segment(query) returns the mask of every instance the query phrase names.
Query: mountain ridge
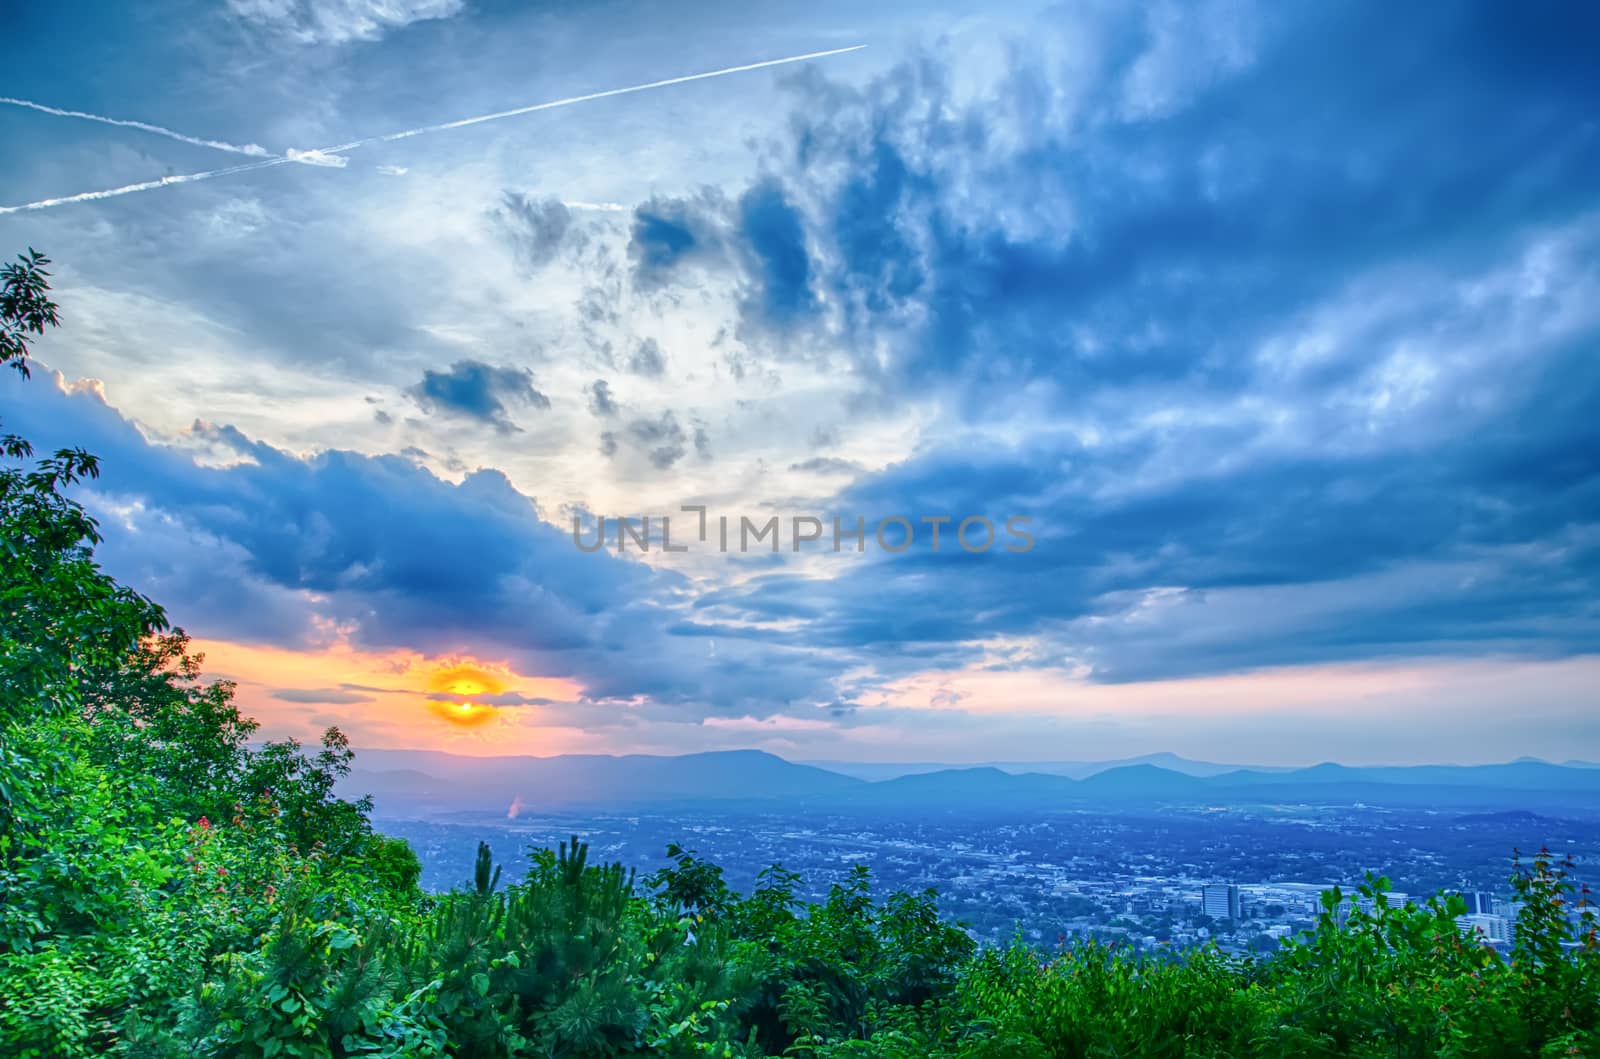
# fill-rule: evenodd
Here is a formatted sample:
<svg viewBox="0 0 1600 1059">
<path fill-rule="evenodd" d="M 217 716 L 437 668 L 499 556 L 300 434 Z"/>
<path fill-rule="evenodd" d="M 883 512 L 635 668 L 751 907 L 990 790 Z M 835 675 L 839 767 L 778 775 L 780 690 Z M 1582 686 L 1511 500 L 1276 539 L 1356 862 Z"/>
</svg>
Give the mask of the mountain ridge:
<svg viewBox="0 0 1600 1059">
<path fill-rule="evenodd" d="M 684 755 L 505 755 L 474 757 L 429 750 L 361 750 L 340 789 L 352 795 L 372 794 L 381 812 L 530 811 L 609 807 L 647 807 L 709 803 L 835 810 L 1069 809 L 1104 804 L 1377 804 L 1457 810 L 1563 807 L 1600 801 L 1600 770 L 1526 760 L 1484 765 L 1346 766 L 1332 761 L 1282 772 L 1240 768 L 1198 776 L 1145 762 L 1114 765 L 1080 778 L 1043 772 L 1011 772 L 996 765 L 962 766 L 871 781 L 796 762 L 759 750 L 710 751 Z"/>
</svg>

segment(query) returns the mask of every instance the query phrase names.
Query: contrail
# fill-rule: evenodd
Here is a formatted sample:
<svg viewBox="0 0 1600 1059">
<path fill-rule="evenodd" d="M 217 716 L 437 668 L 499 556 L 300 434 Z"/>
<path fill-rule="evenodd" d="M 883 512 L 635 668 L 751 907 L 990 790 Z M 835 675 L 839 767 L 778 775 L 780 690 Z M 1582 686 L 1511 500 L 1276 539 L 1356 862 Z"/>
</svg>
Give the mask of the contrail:
<svg viewBox="0 0 1600 1059">
<path fill-rule="evenodd" d="M 296 162 L 324 165 L 334 164 L 327 158 L 377 143 L 390 142 L 575 104 L 691 82 L 842 54 L 862 49 L 866 44 L 846 47 L 747 64 L 575 96 L 508 110 L 405 130 L 309 151 L 290 151 L 284 156 L 269 156 L 257 161 L 209 171 L 171 176 L 121 187 L 82 193 L 13 206 L 0 206 L 0 215 L 114 197 L 176 184 L 189 183 Z"/>
<path fill-rule="evenodd" d="M 16 206 L 0 206 L 0 215 L 48 208 L 68 204 L 109 198 L 172 185 L 196 182 L 216 177 L 288 164 L 292 160 L 282 157 L 275 157 L 256 162 L 246 163 L 220 169 L 187 174 L 166 176 L 158 179 L 107 189 L 42 200 Z"/>
<path fill-rule="evenodd" d="M 121 119 L 85 112 L 58 108 L 22 99 L 0 96 L 0 103 L 26 108 L 56 116 L 75 118 L 110 125 L 137 129 L 189 144 L 234 153 L 257 157 L 267 157 L 271 154 L 265 148 L 254 144 L 242 145 L 190 136 L 158 125 L 135 120 Z"/>
<path fill-rule="evenodd" d="M 323 149 L 321 153 L 340 153 L 376 143 L 389 142 L 426 134 L 458 128 L 575 104 L 765 68 L 837 55 L 864 49 L 866 44 L 846 47 L 726 68 L 560 99 L 553 101 L 371 137 Z"/>
</svg>

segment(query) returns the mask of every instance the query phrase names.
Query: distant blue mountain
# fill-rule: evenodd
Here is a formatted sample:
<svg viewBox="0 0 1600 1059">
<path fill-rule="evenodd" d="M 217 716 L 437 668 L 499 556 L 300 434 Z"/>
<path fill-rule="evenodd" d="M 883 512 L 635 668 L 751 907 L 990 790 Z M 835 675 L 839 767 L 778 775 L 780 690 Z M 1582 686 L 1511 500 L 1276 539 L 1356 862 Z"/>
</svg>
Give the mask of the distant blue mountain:
<svg viewBox="0 0 1600 1059">
<path fill-rule="evenodd" d="M 1224 764 L 1188 759 L 1167 751 L 1134 757 L 1104 761 L 981 762 L 972 764 L 934 763 L 886 763 L 827 761 L 806 761 L 809 765 L 874 782 L 912 775 L 981 767 L 987 767 L 1014 774 L 1036 773 L 1081 779 L 1122 766 L 1146 764 L 1193 776 L 1211 776 L 1244 769 L 1267 772 L 1291 772 L 1289 767 Z"/>
<path fill-rule="evenodd" d="M 514 801 L 527 811 L 577 806 L 619 806 L 695 801 L 761 801 L 828 796 L 866 785 L 862 781 L 753 750 L 702 753 L 677 756 L 628 755 L 624 756 L 591 755 L 470 757 L 435 751 L 358 750 L 353 773 L 340 785 L 342 794 L 373 794 L 381 811 L 443 811 L 508 809 Z"/>
<path fill-rule="evenodd" d="M 537 811 L 590 807 L 640 807 L 702 803 L 898 811 L 1085 808 L 1100 804 L 1186 804 L 1223 806 L 1272 803 L 1345 805 L 1360 803 L 1462 811 L 1599 809 L 1600 769 L 1526 760 L 1479 766 L 1350 767 L 1331 762 L 1292 770 L 1231 769 L 1195 775 L 1145 762 L 1096 769 L 1082 778 L 988 766 L 933 769 L 872 781 L 754 751 L 715 752 L 677 756 L 466 757 L 434 751 L 359 750 L 355 770 L 340 787 L 343 794 L 373 794 L 380 813 L 420 815 L 458 811 Z"/>
<path fill-rule="evenodd" d="M 849 802 L 856 805 L 884 808 L 962 808 L 976 806 L 992 807 L 1049 805 L 1067 801 L 1076 794 L 1077 783 L 1069 778 L 1032 773 L 1017 775 L 992 767 L 973 767 L 914 774 L 864 785 L 849 791 Z"/>
<path fill-rule="evenodd" d="M 1229 786 L 1299 784 L 1370 784 L 1436 786 L 1484 786 L 1501 790 L 1600 790 L 1600 777 L 1592 771 L 1525 759 L 1505 764 L 1469 766 L 1434 765 L 1373 767 L 1351 767 L 1329 762 L 1284 773 L 1269 774 L 1246 770 L 1222 775 L 1214 779 Z"/>
<path fill-rule="evenodd" d="M 1079 781 L 1078 791 L 1091 796 L 1136 797 L 1193 795 L 1210 787 L 1207 779 L 1148 764 L 1139 764 L 1119 767 L 1100 772 Z"/>
</svg>

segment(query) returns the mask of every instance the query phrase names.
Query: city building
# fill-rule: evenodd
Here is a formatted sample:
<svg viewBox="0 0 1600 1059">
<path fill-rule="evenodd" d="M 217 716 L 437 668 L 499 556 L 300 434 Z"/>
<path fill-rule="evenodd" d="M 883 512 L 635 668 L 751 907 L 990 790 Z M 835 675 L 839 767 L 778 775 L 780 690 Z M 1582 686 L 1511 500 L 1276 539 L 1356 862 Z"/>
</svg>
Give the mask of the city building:
<svg viewBox="0 0 1600 1059">
<path fill-rule="evenodd" d="M 1212 919 L 1238 920 L 1241 916 L 1240 895 L 1238 886 L 1233 884 L 1211 884 L 1205 886 L 1202 892 L 1201 909 L 1202 913 Z"/>
<path fill-rule="evenodd" d="M 1514 921 L 1520 913 L 1523 902 L 1509 898 L 1493 897 L 1491 903 L 1492 907 L 1488 911 L 1492 914 Z"/>
<path fill-rule="evenodd" d="M 1456 919 L 1456 923 L 1463 937 L 1475 937 L 1481 941 L 1491 943 L 1502 943 L 1510 941 L 1510 924 L 1506 917 L 1492 914 L 1475 913 L 1461 916 Z"/>
</svg>

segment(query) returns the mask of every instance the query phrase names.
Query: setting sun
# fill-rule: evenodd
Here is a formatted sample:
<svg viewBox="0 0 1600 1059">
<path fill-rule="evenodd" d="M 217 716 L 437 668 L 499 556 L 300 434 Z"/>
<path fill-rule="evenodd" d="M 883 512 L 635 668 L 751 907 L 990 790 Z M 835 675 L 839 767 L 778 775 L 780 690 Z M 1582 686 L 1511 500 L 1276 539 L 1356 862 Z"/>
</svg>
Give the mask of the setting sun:
<svg viewBox="0 0 1600 1059">
<path fill-rule="evenodd" d="M 480 666 L 467 663 L 458 663 L 445 666 L 432 674 L 427 681 L 428 691 L 467 697 L 498 694 L 506 690 L 505 683 Z"/>
<path fill-rule="evenodd" d="M 478 726 L 491 720 L 496 711 L 494 707 L 466 702 L 450 702 L 430 701 L 428 707 L 437 716 L 453 724 L 468 727 Z"/>
</svg>

